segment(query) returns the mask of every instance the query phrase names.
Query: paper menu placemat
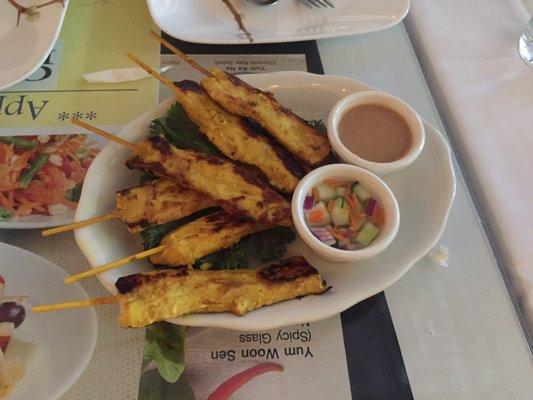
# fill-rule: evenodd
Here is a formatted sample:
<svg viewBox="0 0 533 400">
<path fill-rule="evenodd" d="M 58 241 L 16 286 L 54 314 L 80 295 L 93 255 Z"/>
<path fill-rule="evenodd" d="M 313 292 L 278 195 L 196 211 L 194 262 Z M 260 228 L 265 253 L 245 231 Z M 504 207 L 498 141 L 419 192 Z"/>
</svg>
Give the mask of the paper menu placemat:
<svg viewBox="0 0 533 400">
<path fill-rule="evenodd" d="M 233 400 L 245 399 L 264 400 L 287 398 L 292 400 L 349 399 L 351 395 L 340 317 L 336 316 L 316 323 L 298 325 L 262 332 L 240 332 L 218 329 L 193 329 L 186 341 L 186 368 L 185 377 L 192 388 L 197 399 L 205 399 L 219 385 L 230 377 L 261 362 L 277 362 L 285 368 L 283 372 L 270 372 L 251 381 L 232 396 Z"/>
<path fill-rule="evenodd" d="M 70 123 L 72 117 L 114 132 L 124 124 L 155 106 L 158 98 L 158 83 L 152 79 L 116 84 L 89 84 L 83 78 L 83 73 L 110 68 L 130 67 L 134 64 L 123 55 L 127 51 L 134 53 L 150 64 L 158 65 L 160 46 L 148 33 L 154 28 L 145 3 L 141 0 L 114 0 L 109 2 L 71 1 L 60 36 L 49 56 L 40 68 L 23 82 L 0 92 L 0 136 L 35 136 L 27 139 L 26 146 L 13 146 L 9 138 L 4 138 L 0 144 L 0 228 L 30 228 L 56 226 L 71 222 L 86 171 L 97 150 L 108 142 L 92 134 L 76 137 L 69 135 L 89 132 Z M 28 182 L 23 185 L 25 173 L 47 156 Z M 89 150 L 91 157 L 84 156 Z"/>
<path fill-rule="evenodd" d="M 0 93 L 0 135 L 34 134 L 37 126 L 40 132 L 53 129 L 54 133 L 81 131 L 70 124 L 69 119 L 75 117 L 97 125 L 122 125 L 157 104 L 158 84 L 151 79 L 115 84 L 89 84 L 82 78 L 84 73 L 112 68 L 130 67 L 135 65 L 124 56 L 124 52 L 132 52 L 151 65 L 156 65 L 159 59 L 159 45 L 148 33 L 150 29 L 155 29 L 143 1 L 113 0 L 108 2 L 71 1 L 60 36 L 50 55 L 40 69 L 26 80 Z"/>
<path fill-rule="evenodd" d="M 200 54 L 194 55 L 190 54 L 199 64 L 208 69 L 214 67 L 233 74 L 266 73 L 284 71 L 307 71 L 306 58 L 306 54 Z M 161 54 L 160 67 L 172 66 L 172 68 L 163 74 L 174 81 L 186 79 L 200 81 L 204 76 L 174 54 Z M 159 97 L 161 101 L 171 96 L 170 90 L 165 86 L 161 84 Z"/>
</svg>

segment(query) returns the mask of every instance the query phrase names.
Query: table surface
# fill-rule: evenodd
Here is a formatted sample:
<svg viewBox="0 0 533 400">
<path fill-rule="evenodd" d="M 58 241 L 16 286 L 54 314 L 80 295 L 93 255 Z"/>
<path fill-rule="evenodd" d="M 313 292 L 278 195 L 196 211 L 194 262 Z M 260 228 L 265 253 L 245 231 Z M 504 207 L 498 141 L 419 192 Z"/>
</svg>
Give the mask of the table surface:
<svg viewBox="0 0 533 400">
<path fill-rule="evenodd" d="M 533 367 L 528 346 L 482 224 L 459 167 L 455 161 L 458 182 L 456 198 L 447 227 L 440 242 L 451 250 L 448 268 L 439 266 L 426 258 L 417 263 L 407 274 L 385 292 L 414 397 L 420 399 L 496 399 L 503 398 L 524 399 L 533 397 Z M 438 112 L 404 26 L 400 25 L 386 31 L 358 36 L 318 41 L 325 73 L 355 78 L 405 99 L 428 121 L 444 131 Z M 136 398 L 144 333 L 141 329 L 134 332 L 117 329 L 113 310 L 104 307 L 97 309 L 99 324 L 99 337 L 93 359 L 80 379 L 63 398 L 67 399 Z M 42 241 L 39 231 L 0 231 L 0 240 L 32 251 L 69 270 L 88 265 L 75 243 L 71 233 Z M 81 283 L 91 296 L 106 295 L 98 282 L 94 280 Z M 95 376 L 107 376 L 95 385 Z"/>
</svg>

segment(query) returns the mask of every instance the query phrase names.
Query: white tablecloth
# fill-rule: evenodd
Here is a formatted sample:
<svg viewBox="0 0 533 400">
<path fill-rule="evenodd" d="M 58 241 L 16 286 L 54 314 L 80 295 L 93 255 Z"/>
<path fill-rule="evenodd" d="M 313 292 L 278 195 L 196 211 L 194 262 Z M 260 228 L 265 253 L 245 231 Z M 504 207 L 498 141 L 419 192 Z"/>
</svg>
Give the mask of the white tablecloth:
<svg viewBox="0 0 533 400">
<path fill-rule="evenodd" d="M 517 42 L 530 17 L 524 4 L 517 0 L 447 0 L 443 2 L 428 0 L 412 0 L 411 11 L 406 20 L 407 28 L 443 117 L 452 141 L 463 162 L 466 174 L 502 261 L 503 266 L 526 320 L 533 327 L 533 145 L 533 68 L 529 68 L 520 58 L 517 52 Z"/>
</svg>

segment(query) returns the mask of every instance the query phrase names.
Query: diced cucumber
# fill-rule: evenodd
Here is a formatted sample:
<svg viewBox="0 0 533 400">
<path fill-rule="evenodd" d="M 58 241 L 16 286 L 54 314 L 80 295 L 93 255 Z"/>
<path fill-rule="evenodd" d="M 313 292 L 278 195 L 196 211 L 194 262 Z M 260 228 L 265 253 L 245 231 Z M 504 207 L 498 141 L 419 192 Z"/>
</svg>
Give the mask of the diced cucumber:
<svg viewBox="0 0 533 400">
<path fill-rule="evenodd" d="M 3 207 L 0 207 L 0 221 L 6 221 L 10 219 L 14 216 L 14 212 Z"/>
<path fill-rule="evenodd" d="M 344 196 L 346 193 L 346 187 L 336 187 L 336 195 L 337 197 L 342 196 Z"/>
<path fill-rule="evenodd" d="M 357 182 L 352 185 L 352 193 L 353 193 L 357 196 L 360 201 L 360 202 L 364 202 L 369 199 L 372 195 L 359 183 Z"/>
<path fill-rule="evenodd" d="M 331 224 L 331 216 L 327 211 L 325 206 L 323 202 L 316 203 L 311 209 L 305 211 L 304 213 L 306 220 L 307 224 L 311 227 L 325 226 Z M 318 220 L 312 219 L 312 215 L 317 215 L 313 213 L 322 213 L 324 217 Z"/>
<path fill-rule="evenodd" d="M 317 192 L 319 197 L 317 200 L 322 201 L 330 199 L 336 197 L 336 192 L 335 188 L 325 184 L 320 184 L 315 187 L 316 191 Z"/>
<path fill-rule="evenodd" d="M 343 197 L 339 197 L 334 200 L 334 203 L 330 213 L 332 221 L 335 226 L 344 226 L 349 225 L 349 216 L 350 208 Z"/>
<path fill-rule="evenodd" d="M 378 235 L 380 231 L 380 229 L 376 226 L 370 222 L 366 222 L 363 226 L 358 233 L 356 237 L 357 242 L 358 242 L 364 246 L 368 246 Z"/>
</svg>

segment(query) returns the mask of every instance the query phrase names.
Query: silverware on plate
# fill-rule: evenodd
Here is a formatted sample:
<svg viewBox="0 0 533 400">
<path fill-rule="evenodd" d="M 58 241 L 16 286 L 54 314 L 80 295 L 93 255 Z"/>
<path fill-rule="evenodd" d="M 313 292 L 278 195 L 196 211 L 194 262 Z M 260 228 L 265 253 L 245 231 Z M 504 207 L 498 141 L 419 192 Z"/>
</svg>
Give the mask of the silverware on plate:
<svg viewBox="0 0 533 400">
<path fill-rule="evenodd" d="M 266 6 L 268 6 L 276 4 L 279 0 L 245 0 L 249 3 L 253 5 Z"/>
<path fill-rule="evenodd" d="M 325 8 L 329 7 L 331 8 L 335 8 L 334 4 L 333 4 L 332 0 L 300 0 L 303 4 L 309 8 L 314 8 L 312 7 L 321 8 Z"/>
</svg>

